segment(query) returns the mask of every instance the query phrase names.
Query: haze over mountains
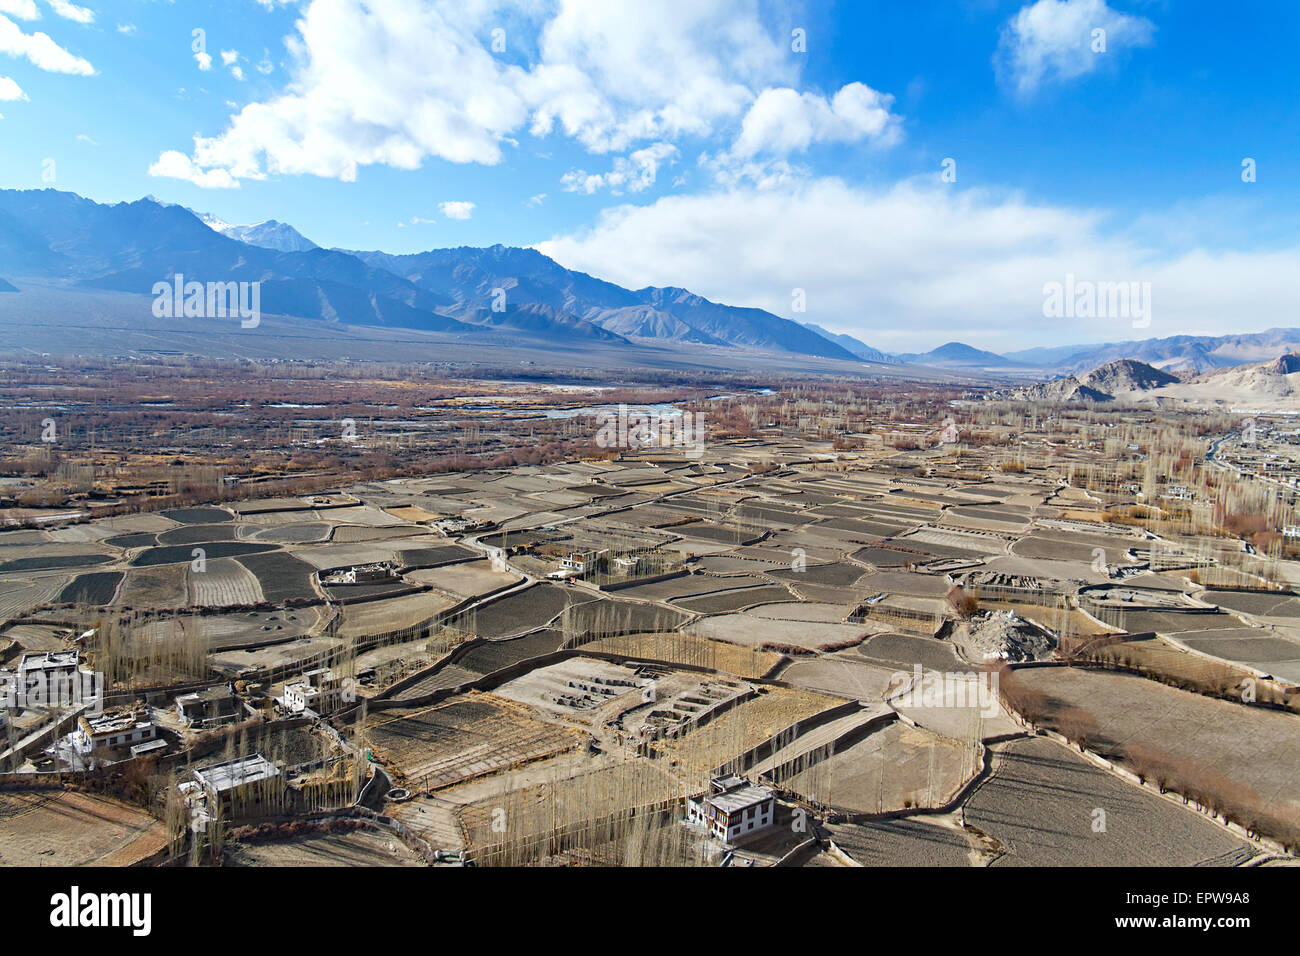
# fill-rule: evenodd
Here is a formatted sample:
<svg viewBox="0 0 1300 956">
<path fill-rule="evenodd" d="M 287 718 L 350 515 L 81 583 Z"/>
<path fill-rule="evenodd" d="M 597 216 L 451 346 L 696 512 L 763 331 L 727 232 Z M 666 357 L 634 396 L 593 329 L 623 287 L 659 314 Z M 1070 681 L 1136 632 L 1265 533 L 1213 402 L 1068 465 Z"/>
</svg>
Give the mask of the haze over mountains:
<svg viewBox="0 0 1300 956">
<path fill-rule="evenodd" d="M 890 355 L 854 337 L 757 309 L 718 304 L 679 287 L 630 289 L 564 267 L 536 250 L 502 246 L 437 249 L 409 255 L 321 248 L 290 225 L 274 220 L 242 226 L 149 198 L 106 206 L 67 192 L 0 190 L 0 292 L 7 322 L 18 326 L 26 315 L 40 314 L 47 329 L 73 319 L 63 313 L 90 307 L 127 323 L 140 313 L 139 303 L 121 295 L 148 296 L 156 282 L 181 274 L 196 281 L 260 282 L 261 312 L 336 328 L 402 330 L 464 343 L 513 344 L 536 349 L 628 351 L 630 365 L 643 362 L 648 348 L 679 356 L 732 355 L 737 363 L 758 352 L 798 369 L 811 359 L 862 364 L 897 375 L 900 365 L 945 370 L 965 379 L 1077 376 L 1054 386 L 1054 393 L 1076 391 L 1086 399 L 1111 393 L 1083 373 L 1124 358 L 1182 376 L 1271 360 L 1300 348 L 1300 328 L 1214 337 L 1184 335 L 1140 341 L 1030 349 L 998 355 L 954 340 L 927 352 Z M 64 303 L 50 288 L 77 292 Z M 42 287 L 36 294 L 24 294 L 25 279 Z"/>
<path fill-rule="evenodd" d="M 67 192 L 46 191 L 0 191 L 0 256 L 6 278 L 37 277 L 109 292 L 149 294 L 155 283 L 179 274 L 200 282 L 260 281 L 262 313 L 314 320 L 465 335 L 505 332 L 551 346 L 597 342 L 609 345 L 643 343 L 747 349 L 859 362 L 853 353 L 792 321 L 761 310 L 720 305 L 678 288 L 630 290 L 563 267 L 534 250 L 504 247 L 443 249 L 407 256 L 319 249 L 291 228 L 275 221 L 242 228 L 149 199 L 105 206 Z"/>
<path fill-rule="evenodd" d="M 1055 368 L 1065 372 L 1081 372 L 1120 358 L 1131 358 L 1171 372 L 1202 372 L 1265 361 L 1300 349 L 1300 329 L 1273 328 L 1262 332 L 1215 336 L 1182 335 L 1109 344 L 1030 349 L 1006 354 L 1007 358 L 1030 367 Z"/>
<path fill-rule="evenodd" d="M 978 349 L 960 342 L 950 342 L 924 353 L 906 353 L 895 356 L 898 360 L 908 364 L 915 364 L 936 367 L 980 369 L 989 371 L 1023 369 L 1028 367 L 992 352 Z"/>
</svg>

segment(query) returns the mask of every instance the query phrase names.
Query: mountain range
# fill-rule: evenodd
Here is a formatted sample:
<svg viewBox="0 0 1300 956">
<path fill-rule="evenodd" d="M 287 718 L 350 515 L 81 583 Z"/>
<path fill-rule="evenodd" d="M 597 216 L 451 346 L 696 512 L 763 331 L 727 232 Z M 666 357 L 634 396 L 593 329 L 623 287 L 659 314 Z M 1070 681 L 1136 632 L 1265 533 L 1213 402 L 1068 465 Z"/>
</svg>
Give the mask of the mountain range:
<svg viewBox="0 0 1300 956">
<path fill-rule="evenodd" d="M 1300 409 L 1300 354 L 1287 353 L 1267 361 L 1214 369 L 1200 374 L 1180 372 L 1177 376 L 1133 359 L 1116 360 L 1079 375 L 1071 374 L 1031 386 L 996 390 L 986 394 L 986 399 L 1024 401 L 1053 404 L 1120 402 L 1145 405 L 1184 404 L 1216 407 L 1240 413 L 1256 410 L 1293 413 Z"/>
<path fill-rule="evenodd" d="M 1032 349 L 1009 353 L 1007 357 L 1016 362 L 1035 367 L 1077 373 L 1120 358 L 1131 358 L 1174 373 L 1198 373 L 1265 361 L 1300 350 L 1300 329 L 1273 328 L 1262 332 L 1214 336 L 1183 335 L 1154 339 L 1095 345 Z"/>
<path fill-rule="evenodd" d="M 839 333 L 833 333 L 816 324 L 805 322 L 804 326 L 827 340 L 839 345 L 864 361 L 891 364 L 901 364 L 900 359 L 874 348 L 847 334 Z"/>
<path fill-rule="evenodd" d="M 473 337 L 490 335 L 555 347 L 599 343 L 606 345 L 704 346 L 809 356 L 862 364 L 860 358 L 837 343 L 797 323 L 758 309 L 721 305 L 683 289 L 649 287 L 634 291 L 563 267 L 535 250 L 506 247 L 444 249 L 410 255 L 319 248 L 291 227 L 274 221 L 240 227 L 151 199 L 105 206 L 65 191 L 0 191 L 0 258 L 6 278 L 41 278 L 105 292 L 149 294 L 155 283 L 179 275 L 201 282 L 259 282 L 262 313 L 348 325 L 411 329 Z"/>
<path fill-rule="evenodd" d="M 130 300 L 94 296 L 149 295 L 155 283 L 182 274 L 195 281 L 259 281 L 262 313 L 309 323 L 298 335 L 312 336 L 311 322 L 355 329 L 407 330 L 433 339 L 581 353 L 596 346 L 613 355 L 625 350 L 629 366 L 646 361 L 648 348 L 667 361 L 693 361 L 707 353 L 737 364 L 760 352 L 769 365 L 801 368 L 797 355 L 896 375 L 903 366 L 923 366 L 965 380 L 1078 375 L 1120 359 L 1132 359 L 1167 372 L 1188 375 L 1271 360 L 1300 349 L 1300 328 L 1221 336 L 1181 336 L 1127 342 L 1036 348 L 1000 354 L 952 341 L 927 352 L 890 355 L 848 334 L 832 332 L 817 324 L 795 322 L 760 309 L 721 304 L 677 287 L 629 289 L 565 267 L 533 249 L 502 246 L 446 248 L 408 255 L 321 248 L 289 224 L 273 220 L 242 226 L 151 198 L 105 206 L 69 192 L 0 190 L 0 286 L 5 320 L 14 328 L 39 312 L 47 334 L 38 345 L 47 350 L 61 320 L 50 289 L 76 290 L 76 307 L 111 314 L 116 324 L 139 312 Z"/>
<path fill-rule="evenodd" d="M 306 252 L 319 247 L 291 226 L 274 220 L 270 220 L 250 225 L 233 225 L 225 222 L 210 214 L 195 213 L 205 225 L 225 236 L 259 247 L 282 252 Z"/>
<path fill-rule="evenodd" d="M 980 369 L 988 371 L 1011 370 L 1029 367 L 1001 355 L 953 341 L 925 353 L 906 353 L 897 355 L 896 359 L 904 363 L 940 368 Z"/>
<path fill-rule="evenodd" d="M 1130 359 L 1120 359 L 1105 364 L 1081 375 L 1070 374 L 1044 383 L 1013 391 L 1009 397 L 1025 400 L 1058 403 L 1093 402 L 1107 402 L 1119 399 L 1130 399 L 1140 395 L 1181 381 L 1178 377 L 1144 363 Z"/>
</svg>

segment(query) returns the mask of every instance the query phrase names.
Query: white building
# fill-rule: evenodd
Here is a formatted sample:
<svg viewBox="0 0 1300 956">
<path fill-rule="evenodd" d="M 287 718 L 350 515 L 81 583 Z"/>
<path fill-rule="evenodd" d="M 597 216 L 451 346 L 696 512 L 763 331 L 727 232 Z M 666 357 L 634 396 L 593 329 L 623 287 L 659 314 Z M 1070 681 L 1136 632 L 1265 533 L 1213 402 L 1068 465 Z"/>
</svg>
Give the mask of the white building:
<svg viewBox="0 0 1300 956">
<path fill-rule="evenodd" d="M 559 571 L 551 573 L 551 577 L 583 577 L 596 569 L 600 556 L 606 554 L 608 549 L 598 551 L 574 552 L 561 560 Z"/>
<path fill-rule="evenodd" d="M 208 822 L 219 813 L 224 820 L 274 815 L 284 808 L 284 787 L 281 780 L 281 771 L 275 764 L 261 755 L 255 753 L 247 756 L 224 761 L 191 771 L 193 779 L 177 785 L 190 812 L 191 826 L 197 831 L 205 829 Z"/>
<path fill-rule="evenodd" d="M 773 790 L 755 785 L 735 774 L 712 779 L 710 792 L 688 800 L 687 823 L 705 828 L 715 838 L 725 843 L 730 843 L 737 839 L 773 827 L 775 812 L 775 798 Z"/>
<path fill-rule="evenodd" d="M 83 756 L 102 756 L 113 750 L 124 748 L 154 740 L 157 735 L 157 728 L 151 719 L 140 719 L 138 712 L 108 714 L 91 718 L 84 717 L 79 718 L 77 728 L 72 735 L 75 748 Z"/>
<path fill-rule="evenodd" d="M 17 670 L 0 672 L 0 703 L 7 707 L 18 709 L 67 709 L 84 705 L 95 705 L 100 699 L 100 682 L 94 672 L 81 666 L 79 650 L 26 653 L 21 657 Z"/>
<path fill-rule="evenodd" d="M 308 709 L 317 714 L 328 714 L 356 700 L 355 681 L 351 678 L 341 678 L 330 669 L 320 668 L 305 673 L 299 678 L 285 685 L 282 702 L 286 710 L 293 713 L 301 713 Z"/>
</svg>

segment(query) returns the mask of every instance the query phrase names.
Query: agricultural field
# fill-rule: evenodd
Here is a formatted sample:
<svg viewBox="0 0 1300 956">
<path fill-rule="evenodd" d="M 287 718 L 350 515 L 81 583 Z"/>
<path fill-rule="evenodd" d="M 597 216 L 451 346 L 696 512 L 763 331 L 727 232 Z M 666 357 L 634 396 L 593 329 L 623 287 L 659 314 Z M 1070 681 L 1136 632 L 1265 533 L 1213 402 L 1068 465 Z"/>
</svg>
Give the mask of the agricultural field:
<svg viewBox="0 0 1300 956">
<path fill-rule="evenodd" d="M 1094 766 L 1069 749 L 1045 738 L 1030 738 L 994 745 L 994 770 L 965 801 L 966 822 L 995 840 L 1001 853 L 991 865 L 1000 866 L 1154 866 L 1235 865 L 1255 853 L 1249 845 L 1188 808 L 1134 787 Z M 1094 828 L 1098 808 L 1104 812 L 1104 831 Z"/>
<path fill-rule="evenodd" d="M 582 644 L 583 651 L 607 653 L 638 660 L 647 660 L 673 664 L 685 664 L 723 672 L 744 678 L 761 677 L 772 671 L 782 659 L 780 654 L 753 649 L 722 641 L 711 640 L 678 631 L 652 634 L 629 634 L 596 639 Z"/>
<path fill-rule="evenodd" d="M 427 591 L 345 605 L 339 609 L 341 622 L 334 634 L 342 638 L 359 638 L 379 633 L 417 626 L 436 619 L 440 614 L 457 603 L 455 599 L 432 591 Z"/>
<path fill-rule="evenodd" d="M 1300 708 L 1292 682 L 1300 662 L 1300 597 L 1281 581 L 1242 592 L 1200 583 L 1258 570 L 1261 549 L 1195 527 L 1199 510 L 1132 524 L 1132 492 L 1120 492 L 1090 470 L 1097 455 L 1055 431 L 1085 420 L 1014 421 L 1043 450 L 1022 471 L 998 442 L 953 450 L 917 441 L 932 422 L 954 396 L 897 400 L 925 419 L 859 435 L 843 420 L 816 440 L 774 400 L 761 406 L 774 425 L 713 443 L 699 462 L 657 448 L 532 465 L 474 465 L 357 482 L 319 493 L 285 494 L 0 531 L 0 649 L 9 667 L 25 652 L 76 648 L 126 689 L 145 688 L 176 748 L 205 749 L 204 760 L 263 747 L 279 768 L 338 762 L 307 729 L 320 720 L 411 795 L 370 794 L 374 811 L 397 816 L 437 849 L 463 849 L 475 865 L 633 864 L 770 865 L 794 847 L 785 831 L 730 848 L 682 825 L 683 803 L 729 772 L 777 791 L 778 819 L 806 810 L 834 843 L 801 849 L 805 865 L 1230 865 L 1250 859 L 1249 846 L 1198 810 L 1046 739 L 1019 739 L 1026 721 L 1076 737 L 1121 768 L 1199 784 L 1232 800 L 1255 799 L 1267 836 L 1300 821 L 1296 714 L 1215 699 L 1254 679 L 1271 702 Z M 346 829 L 249 835 L 229 842 L 223 862 L 235 866 L 420 865 L 420 855 L 385 833 Z M 287 685 L 357 676 L 361 697 L 326 698 L 295 739 L 258 740 L 261 722 L 296 720 Z M 175 697 L 197 690 L 235 695 L 235 716 L 189 727 L 176 712 Z M 919 672 L 970 692 L 970 700 L 918 702 L 905 694 Z M 976 706 L 977 680 L 1005 677 L 1008 705 Z M 1198 557 L 1197 567 L 1157 568 L 1152 552 Z M 505 838 L 490 826 L 494 809 L 506 808 L 517 824 Z M 1108 837 L 1094 839 L 1089 813 L 1107 810 Z M 1164 682 L 1097 669 L 1101 664 L 1141 671 Z M 999 668 L 1026 660 L 1087 665 Z M 1300 562 L 1276 561 L 1275 575 L 1300 571 Z M 1027 658 L 1015 640 L 1027 633 L 1037 641 Z M 992 749 L 990 774 L 980 777 L 985 745 Z"/>
<path fill-rule="evenodd" d="M 367 733 L 377 754 L 412 786 L 425 790 L 438 790 L 480 775 L 496 772 L 580 746 L 585 735 L 575 730 L 564 729 L 530 715 L 528 709 L 499 697 L 475 692 L 448 702 L 409 712 L 391 709 L 376 714 Z"/>
<path fill-rule="evenodd" d="M 194 607 L 226 607 L 234 605 L 252 605 L 262 602 L 262 594 L 255 576 L 240 564 L 232 559 L 224 558 L 206 562 L 202 572 L 190 565 L 187 572 L 188 604 Z"/>
<path fill-rule="evenodd" d="M 55 790 L 23 790 L 19 791 L 0 791 L 0 866 L 90 866 L 107 867 L 136 865 L 164 848 L 166 839 L 163 824 L 143 810 L 111 799 L 73 791 Z"/>
<path fill-rule="evenodd" d="M 947 805 L 976 773 L 978 763 L 972 745 L 897 721 L 845 747 L 836 746 L 833 753 L 804 770 L 778 779 L 780 785 L 812 801 L 856 813 L 883 813 L 913 808 L 932 808 Z"/>
<path fill-rule="evenodd" d="M 57 603 L 68 603 L 101 606 L 111 604 L 125 575 L 120 571 L 92 573 L 79 575 L 66 587 L 61 590 L 57 597 Z"/>
<path fill-rule="evenodd" d="M 237 842 L 228 851 L 224 865 L 238 867 L 417 867 L 425 865 L 423 860 L 393 835 L 368 829 L 355 829 L 348 832 L 308 834 L 279 840 L 262 842 Z"/>
<path fill-rule="evenodd" d="M 1134 676 L 1074 668 L 1053 667 L 1016 671 L 1016 684 L 1059 703 L 1046 723 L 1067 732 L 1087 732 L 1091 748 L 1114 757 L 1135 770 L 1202 782 L 1207 791 L 1244 806 L 1278 832 L 1300 826 L 1300 715 L 1211 698 Z"/>
<path fill-rule="evenodd" d="M 986 857 L 977 841 L 958 827 L 946 827 L 925 817 L 916 817 L 827 824 L 827 828 L 835 845 L 855 862 L 863 866 L 900 867 L 957 867 L 983 865 Z"/>
</svg>

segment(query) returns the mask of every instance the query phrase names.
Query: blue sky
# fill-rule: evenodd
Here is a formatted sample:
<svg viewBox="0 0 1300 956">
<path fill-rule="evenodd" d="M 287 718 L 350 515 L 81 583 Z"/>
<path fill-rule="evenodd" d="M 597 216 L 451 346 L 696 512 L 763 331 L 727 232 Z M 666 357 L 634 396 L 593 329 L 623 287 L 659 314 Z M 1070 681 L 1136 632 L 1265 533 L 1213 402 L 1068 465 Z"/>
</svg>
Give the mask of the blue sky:
<svg viewBox="0 0 1300 956">
<path fill-rule="evenodd" d="M 1299 4 L 1269 0 L 1230 7 L 1200 0 L 976 0 L 780 4 L 719 0 L 622 4 L 609 0 L 532 0 L 509 4 L 432 0 L 0 0 L 0 188 L 65 188 L 104 202 L 154 195 L 240 224 L 280 218 L 322 245 L 404 252 L 455 245 L 536 245 L 566 264 L 630 286 L 678 284 L 714 298 L 821 324 L 893 351 L 927 348 L 953 338 L 996 349 L 1295 325 L 1300 254 Z M 1069 274 L 1090 280 L 1152 283 L 1152 323 L 1137 329 L 1122 319 L 1050 320 L 1042 317 L 1043 285 Z M 1242 182 L 1244 159 L 1256 161 L 1256 181 Z M 794 289 L 803 290 L 808 312 L 794 312 Z"/>
</svg>

